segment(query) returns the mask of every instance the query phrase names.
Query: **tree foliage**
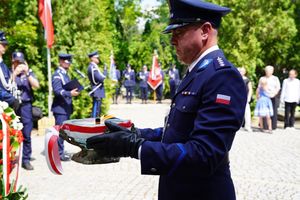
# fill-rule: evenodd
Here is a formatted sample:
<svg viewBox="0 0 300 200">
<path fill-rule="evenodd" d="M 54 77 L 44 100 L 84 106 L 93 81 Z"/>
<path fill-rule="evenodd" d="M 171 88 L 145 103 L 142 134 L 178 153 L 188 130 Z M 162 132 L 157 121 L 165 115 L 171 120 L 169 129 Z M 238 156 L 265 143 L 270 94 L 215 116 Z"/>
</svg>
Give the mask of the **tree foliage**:
<svg viewBox="0 0 300 200">
<path fill-rule="evenodd" d="M 170 36 L 161 33 L 168 23 L 169 11 L 166 0 L 159 0 L 162 4 L 155 9 L 147 12 L 142 12 L 140 0 L 57 0 L 52 2 L 53 18 L 55 30 L 55 44 L 51 50 L 51 57 L 52 73 L 56 69 L 58 62 L 57 54 L 61 52 L 67 52 L 74 55 L 74 61 L 70 70 L 70 76 L 79 78 L 73 69 L 77 68 L 87 74 L 88 59 L 86 54 L 97 49 L 100 54 L 100 66 L 103 70 L 105 64 L 109 67 L 109 57 L 112 50 L 118 67 L 122 71 L 128 62 L 138 72 L 144 64 L 151 66 L 153 52 L 156 48 L 163 69 L 167 69 L 171 63 L 176 63 L 183 72 L 183 66 L 178 63 L 174 50 L 170 44 Z M 223 19 L 221 28 L 219 30 L 219 44 L 230 61 L 236 66 L 245 66 L 252 80 L 256 82 L 258 77 L 262 75 L 265 65 L 272 65 L 276 67 L 275 73 L 282 78 L 287 75 L 282 73 L 284 68 L 288 69 L 295 68 L 300 72 L 300 1 L 272 0 L 274 1 L 260 0 L 249 1 L 245 0 L 212 0 L 212 2 L 232 8 L 232 12 Z M 4 57 L 6 63 L 10 65 L 10 54 L 17 49 L 23 51 L 29 64 L 40 80 L 41 88 L 35 92 L 35 104 L 43 107 L 45 115 L 47 111 L 47 97 L 48 89 L 46 51 L 43 28 L 38 18 L 38 1 L 26 0 L 1 0 L 0 13 L 0 30 L 6 31 L 10 44 L 7 53 Z M 74 105 L 75 111 L 72 117 L 88 117 L 91 109 L 91 99 L 86 91 L 74 99 Z M 106 112 L 110 101 L 111 86 L 110 80 L 106 80 L 107 97 L 103 107 Z M 138 25 L 141 18 L 146 20 L 145 26 L 142 30 Z M 83 85 L 88 86 L 90 81 L 84 79 L 80 79 Z"/>
</svg>

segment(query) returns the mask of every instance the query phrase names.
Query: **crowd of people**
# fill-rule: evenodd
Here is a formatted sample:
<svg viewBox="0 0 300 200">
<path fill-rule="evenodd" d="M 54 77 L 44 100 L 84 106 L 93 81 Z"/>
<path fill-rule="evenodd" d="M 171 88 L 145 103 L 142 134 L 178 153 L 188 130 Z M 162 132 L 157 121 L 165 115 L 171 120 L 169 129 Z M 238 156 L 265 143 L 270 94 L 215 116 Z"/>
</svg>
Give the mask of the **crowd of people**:
<svg viewBox="0 0 300 200">
<path fill-rule="evenodd" d="M 280 104 L 284 105 L 285 110 L 284 115 L 284 129 L 294 129 L 295 121 L 295 112 L 298 105 L 300 101 L 300 82 L 297 78 L 297 72 L 294 68 L 289 71 L 289 77 L 283 80 L 282 89 L 280 83 L 279 78 L 273 75 L 274 71 L 274 67 L 269 65 L 265 67 L 265 75 L 259 79 L 258 85 L 256 91 L 256 103 L 254 111 L 254 115 L 259 118 L 258 126 L 262 132 L 272 133 L 272 131 L 277 129 L 278 113 L 278 108 Z M 246 131 L 252 132 L 251 123 L 251 117 L 250 102 L 253 100 L 252 95 L 253 97 L 252 83 L 246 75 L 246 68 L 238 68 L 241 74 L 246 85 L 247 91 L 247 102 L 245 112 L 245 118 L 244 127 Z"/>
</svg>

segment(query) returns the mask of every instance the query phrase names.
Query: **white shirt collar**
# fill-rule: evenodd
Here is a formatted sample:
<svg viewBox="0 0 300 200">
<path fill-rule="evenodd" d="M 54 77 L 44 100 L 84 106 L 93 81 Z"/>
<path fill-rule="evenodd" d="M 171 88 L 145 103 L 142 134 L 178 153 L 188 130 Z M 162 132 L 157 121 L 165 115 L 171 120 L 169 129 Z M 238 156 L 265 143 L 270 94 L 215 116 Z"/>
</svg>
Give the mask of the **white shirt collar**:
<svg viewBox="0 0 300 200">
<path fill-rule="evenodd" d="M 67 74 L 67 72 L 63 67 L 59 66 L 59 69 L 65 74 Z"/>
<path fill-rule="evenodd" d="M 209 48 L 200 55 L 191 65 L 190 64 L 188 68 L 190 73 L 192 70 L 199 61 L 208 54 L 219 49 L 218 45 L 215 45 Z"/>
<path fill-rule="evenodd" d="M 4 62 L 3 61 L 2 57 L 1 59 L 0 57 L 0 63 Z"/>
</svg>

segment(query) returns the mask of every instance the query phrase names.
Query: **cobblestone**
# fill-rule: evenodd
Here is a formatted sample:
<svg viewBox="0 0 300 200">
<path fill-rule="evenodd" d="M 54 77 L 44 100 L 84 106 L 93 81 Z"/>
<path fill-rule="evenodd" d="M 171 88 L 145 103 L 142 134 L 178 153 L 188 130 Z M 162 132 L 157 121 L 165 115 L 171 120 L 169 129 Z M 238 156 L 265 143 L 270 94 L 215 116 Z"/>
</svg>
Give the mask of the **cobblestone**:
<svg viewBox="0 0 300 200">
<path fill-rule="evenodd" d="M 73 162 L 63 162 L 64 174 L 61 176 L 53 175 L 48 169 L 43 153 L 44 139 L 42 136 L 33 136 L 33 156 L 37 159 L 32 162 L 35 169 L 32 171 L 21 170 L 21 184 L 28 188 L 29 200 L 156 200 L 158 192 L 158 176 L 148 176 L 140 175 L 140 164 L 138 160 L 123 157 L 119 163 L 99 165 L 84 165 Z M 234 181 L 238 200 L 300 200 L 300 130 L 287 130 L 278 129 L 272 134 L 268 134 L 257 132 L 248 133 L 241 130 L 237 134 L 230 155 L 232 176 Z M 145 105 L 137 104 L 133 104 L 129 105 L 125 104 L 113 105 L 110 112 L 121 118 L 130 119 L 135 123 L 137 127 L 158 127 L 163 125 L 164 117 L 168 111 L 169 107 L 168 103 L 162 104 L 149 104 Z M 66 143 L 66 150 L 71 153 L 76 153 L 79 149 Z"/>
</svg>

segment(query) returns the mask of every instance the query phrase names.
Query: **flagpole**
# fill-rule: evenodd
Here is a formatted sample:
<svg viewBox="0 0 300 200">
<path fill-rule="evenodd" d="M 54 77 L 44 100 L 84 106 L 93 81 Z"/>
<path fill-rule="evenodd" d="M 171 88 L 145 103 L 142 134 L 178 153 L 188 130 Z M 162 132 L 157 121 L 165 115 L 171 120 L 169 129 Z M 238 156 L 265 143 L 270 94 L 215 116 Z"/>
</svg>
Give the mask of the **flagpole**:
<svg viewBox="0 0 300 200">
<path fill-rule="evenodd" d="M 52 90 L 51 83 L 52 85 L 51 78 L 51 60 L 50 49 L 51 48 L 47 47 L 47 60 L 48 76 L 48 116 L 49 118 L 52 117 L 51 109 L 52 101 Z"/>
</svg>

